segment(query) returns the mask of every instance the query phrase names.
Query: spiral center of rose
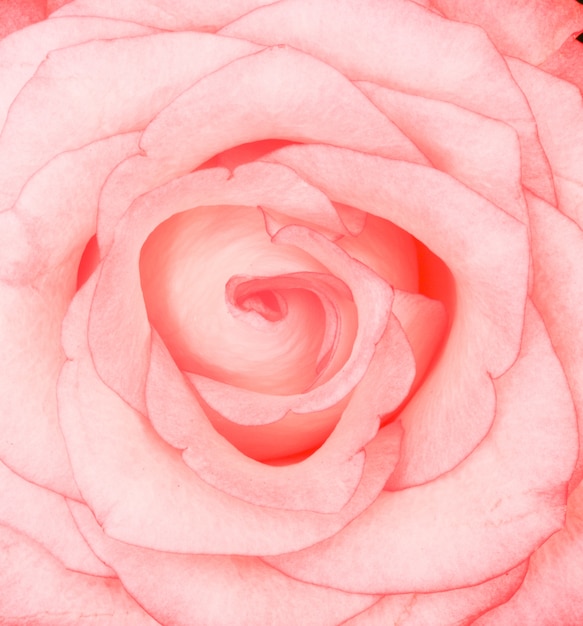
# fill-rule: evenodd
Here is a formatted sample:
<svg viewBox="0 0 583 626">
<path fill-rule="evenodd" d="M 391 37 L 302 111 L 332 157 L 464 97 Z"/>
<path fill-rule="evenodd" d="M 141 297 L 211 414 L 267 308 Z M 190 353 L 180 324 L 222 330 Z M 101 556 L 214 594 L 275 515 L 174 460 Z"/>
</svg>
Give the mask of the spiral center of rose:
<svg viewBox="0 0 583 626">
<path fill-rule="evenodd" d="M 339 310 L 331 312 L 327 285 L 319 285 L 328 271 L 310 255 L 294 246 L 275 245 L 266 231 L 262 213 L 255 208 L 226 206 L 196 208 L 174 216 L 160 225 L 149 237 L 142 250 L 140 266 L 142 288 L 149 318 L 181 369 L 251 390 L 279 394 L 302 393 L 314 384 L 330 356 L 330 336 L 337 334 L 339 316 L 343 319 L 342 330 L 347 336 L 347 346 L 353 338 L 356 321 L 352 303 L 348 300 L 341 302 Z"/>
</svg>

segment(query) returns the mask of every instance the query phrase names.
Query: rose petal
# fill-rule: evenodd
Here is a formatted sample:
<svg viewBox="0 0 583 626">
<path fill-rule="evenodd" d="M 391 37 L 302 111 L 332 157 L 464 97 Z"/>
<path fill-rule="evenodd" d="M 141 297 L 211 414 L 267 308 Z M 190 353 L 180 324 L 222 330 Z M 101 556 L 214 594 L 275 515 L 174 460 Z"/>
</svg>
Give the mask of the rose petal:
<svg viewBox="0 0 583 626">
<path fill-rule="evenodd" d="M 24 534 L 41 545 L 63 564 L 67 569 L 95 576 L 112 576 L 113 572 L 96 557 L 78 531 L 65 500 L 62 496 L 26 481 L 9 470 L 4 464 L 0 463 L 0 489 L 3 497 L 0 501 L 0 524 Z"/>
<path fill-rule="evenodd" d="M 57 17 L 69 15 L 95 15 L 117 19 L 123 19 L 137 23 L 151 25 L 157 28 L 176 30 L 192 30 L 213 32 L 233 20 L 258 7 L 272 2 L 275 0 L 229 0 L 229 2 L 216 2 L 210 3 L 205 0 L 127 0 L 122 3 L 111 0 L 74 0 L 63 7 L 52 16 Z"/>
<path fill-rule="evenodd" d="M 521 154 L 517 135 L 513 128 L 503 123 L 466 110 L 456 105 L 386 89 L 370 83 L 359 83 L 359 87 L 367 94 L 376 105 L 410 137 L 429 159 L 433 166 L 451 175 L 482 195 L 517 219 L 526 222 L 526 209 L 521 182 Z"/>
<path fill-rule="evenodd" d="M 343 626 L 384 626 L 391 624 L 402 626 L 426 626 L 430 624 L 438 624 L 442 626 L 468 626 L 480 623 L 473 621 L 491 607 L 501 605 L 510 599 L 519 587 L 526 573 L 527 563 L 525 562 L 499 577 L 488 580 L 482 584 L 466 588 L 429 594 L 417 593 L 385 596 L 370 608 L 354 618 L 344 623 Z M 524 621 L 509 622 L 524 624 Z M 505 623 L 501 620 L 498 624 Z"/>
<path fill-rule="evenodd" d="M 387 454 L 387 447 L 395 449 L 390 442 L 400 438 L 399 430 L 382 429 L 364 451 L 369 458 L 359 486 L 350 502 L 336 515 L 274 509 L 255 506 L 210 487 L 185 465 L 179 453 L 162 441 L 145 418 L 130 407 L 100 379 L 89 356 L 86 335 L 75 330 L 81 321 L 87 319 L 95 277 L 91 277 L 70 306 L 64 330 L 65 348 L 70 359 L 63 368 L 59 384 L 59 418 L 66 440 L 76 481 L 82 494 L 109 536 L 153 549 L 204 554 L 276 554 L 310 545 L 336 532 L 368 506 L 378 495 L 396 461 L 395 454 Z"/>
<path fill-rule="evenodd" d="M 391 288 L 368 268 L 351 258 L 341 249 L 314 231 L 298 226 L 288 226 L 281 229 L 273 238 L 274 243 L 295 246 L 310 253 L 318 262 L 328 267 L 333 274 L 344 281 L 351 289 L 359 317 L 359 325 L 350 356 L 340 371 L 331 379 L 305 393 L 282 396 L 267 395 L 249 390 L 231 387 L 225 383 L 193 374 L 186 374 L 206 403 L 226 417 L 239 424 L 252 425 L 266 424 L 281 419 L 290 409 L 299 414 L 322 410 L 335 404 L 344 398 L 364 375 L 374 352 L 374 346 L 379 340 L 388 322 L 393 295 Z"/>
<path fill-rule="evenodd" d="M 0 440 L 0 453 L 3 461 L 26 479 L 72 497 L 78 497 L 78 490 L 72 479 L 68 458 L 57 420 L 55 385 L 65 357 L 60 344 L 61 324 L 76 285 L 78 265 L 84 245 L 94 231 L 97 200 L 102 183 L 113 166 L 136 149 L 136 136 L 128 135 L 111 138 L 56 157 L 28 181 L 12 211 L 0 214 L 0 264 L 2 268 L 0 287 L 0 352 L 3 365 L 3 392 L 0 396 L 0 420 L 3 436 Z"/>
<path fill-rule="evenodd" d="M 22 29 L 29 25 L 46 18 L 46 2 L 43 0 L 20 0 L 17 2 L 9 1 L 5 1 L 0 4 L 0 38 L 5 37 L 14 31 Z"/>
<path fill-rule="evenodd" d="M 2 71 L 2 80 L 0 84 L 0 128 L 3 127 L 10 107 L 13 101 L 51 51 L 67 47 L 95 39 L 113 39 L 119 37 L 128 37 L 152 33 L 152 29 L 122 21 L 93 18 L 75 18 L 58 19 L 50 22 L 43 21 L 0 41 L 0 67 Z"/>
<path fill-rule="evenodd" d="M 540 140 L 543 147 L 548 155 L 556 189 L 559 210 L 583 227 L 583 175 L 581 167 L 583 160 L 583 105 L 581 93 L 576 87 L 515 59 L 509 59 L 508 63 L 513 75 L 526 95 L 538 125 Z"/>
<path fill-rule="evenodd" d="M 258 46 L 233 39 L 198 33 L 185 32 L 150 35 L 105 41 L 93 41 L 52 52 L 36 71 L 34 76 L 20 92 L 13 102 L 0 138 L 0 171 L 1 207 L 9 207 L 16 198 L 19 190 L 30 174 L 61 152 L 73 149 L 112 135 L 141 129 L 164 107 L 194 81 L 238 57 L 256 50 Z M 86 80 L 70 80 L 70 76 L 78 76 L 81 67 Z M 180 61 L 185 58 L 191 59 L 188 64 Z M 158 86 L 152 93 L 152 81 Z M 89 108 L 93 113 L 89 116 L 85 114 Z M 35 106 L 39 102 L 44 102 L 42 107 Z"/>
<path fill-rule="evenodd" d="M 583 299 L 583 269 L 581 263 L 583 256 L 583 234 L 577 225 L 550 206 L 534 196 L 528 196 L 531 230 L 534 279 L 533 300 L 539 309 L 547 327 L 556 353 L 564 369 L 573 397 L 579 420 L 579 459 L 571 483 L 572 488 L 578 485 L 583 477 L 583 380 L 581 374 L 581 363 L 583 363 L 583 329 L 580 318 L 581 306 Z"/>
<path fill-rule="evenodd" d="M 355 592 L 380 593 L 430 592 L 474 585 L 501 574 L 526 559 L 537 546 L 563 526 L 566 488 L 577 452 L 575 415 L 569 389 L 542 322 L 533 306 L 527 307 L 521 353 L 512 368 L 495 382 L 497 401 L 496 421 L 484 442 L 460 466 L 430 483 L 396 492 L 384 492 L 365 512 L 332 538 L 303 551 L 265 559 L 293 578 Z"/>
<path fill-rule="evenodd" d="M 562 47 L 552 55 L 540 66 L 543 70 L 578 86 L 581 91 L 583 91 L 583 47 L 580 40 L 575 35 L 566 40 Z"/>
<path fill-rule="evenodd" d="M 182 555 L 137 548 L 108 538 L 85 507 L 77 504 L 72 508 L 81 528 L 94 549 L 113 566 L 124 585 L 148 611 L 162 623 L 183 626 L 194 624 L 313 624 L 334 626 L 376 602 L 375 596 L 347 594 L 339 591 L 306 584 L 281 575 L 257 558 L 224 556 Z"/>
<path fill-rule="evenodd" d="M 456 282 L 456 312 L 444 352 L 424 386 L 404 412 L 403 423 L 406 432 L 402 459 L 393 477 L 392 487 L 396 488 L 429 480 L 459 463 L 486 434 L 493 420 L 495 400 L 491 377 L 500 375 L 511 365 L 518 351 L 527 283 L 528 247 L 524 226 L 447 175 L 420 165 L 392 161 L 337 148 L 318 146 L 290 146 L 274 152 L 270 158 L 293 168 L 301 176 L 324 191 L 332 199 L 362 208 L 391 221 L 424 243 L 447 264 Z"/>
<path fill-rule="evenodd" d="M 356 388 L 334 431 L 321 447 L 306 460 L 286 467 L 273 467 L 253 461 L 234 449 L 216 433 L 199 407 L 195 398 L 159 341 L 154 336 L 152 362 L 148 384 L 148 408 L 152 424 L 170 444 L 184 449 L 183 459 L 203 480 L 227 493 L 259 505 L 295 510 L 308 510 L 325 513 L 338 512 L 355 492 L 365 463 L 370 462 L 360 451 L 377 433 L 380 416 L 395 409 L 407 392 L 412 381 L 414 367 L 409 347 L 397 321 L 393 318 L 384 336 L 378 344 L 366 377 Z M 287 422 L 286 429 L 271 436 L 293 438 L 296 430 L 306 428 L 309 424 L 296 423 L 300 418 Z M 396 458 L 397 449 L 385 453 Z"/>
<path fill-rule="evenodd" d="M 506 122 L 519 133 L 524 185 L 551 203 L 554 196 L 548 164 L 537 137 L 537 130 L 524 95 L 517 87 L 502 57 L 482 30 L 473 26 L 453 22 L 406 0 L 383 2 L 372 0 L 284 0 L 249 13 L 219 32 L 266 45 L 287 44 L 312 55 L 337 68 L 351 80 L 363 80 L 411 94 L 452 103 L 490 118 Z"/>
<path fill-rule="evenodd" d="M 117 579 L 97 577 L 70 571 L 33 540 L 7 527 L 0 526 L 0 586 L 3 590 L 2 597 L 2 617 L 6 624 L 34 624 L 40 626 L 76 626 L 83 624 L 98 626 L 106 621 L 121 626 L 159 626 L 158 622 L 150 617 L 128 594 Z"/>
<path fill-rule="evenodd" d="M 535 0 L 515 4 L 500 0 L 492 0 L 487 3 L 465 3 L 461 0 L 432 0 L 431 4 L 449 18 L 461 22 L 469 22 L 482 27 L 496 46 L 503 54 L 520 58 L 533 65 L 538 65 L 559 48 L 568 36 L 579 29 L 583 23 L 583 9 L 571 0 Z"/>
<path fill-rule="evenodd" d="M 551 537 L 531 556 L 526 577 L 520 589 L 508 602 L 496 608 L 476 621 L 476 626 L 495 626 L 506 623 L 514 623 L 526 626 L 578 626 L 583 618 L 583 601 L 580 584 L 583 574 L 583 485 L 580 485 L 569 498 L 565 528 Z"/>
</svg>

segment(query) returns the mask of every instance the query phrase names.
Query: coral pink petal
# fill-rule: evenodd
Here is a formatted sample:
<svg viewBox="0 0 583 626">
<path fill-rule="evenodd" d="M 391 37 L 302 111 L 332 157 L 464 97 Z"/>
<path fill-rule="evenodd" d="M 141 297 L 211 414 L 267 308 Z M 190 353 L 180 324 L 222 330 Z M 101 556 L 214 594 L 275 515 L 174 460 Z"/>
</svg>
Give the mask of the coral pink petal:
<svg viewBox="0 0 583 626">
<path fill-rule="evenodd" d="M 100 577 L 71 571 L 32 539 L 6 526 L 0 526 L 0 578 L 2 617 L 6 624 L 33 624 L 37 626 L 77 626 L 81 624 L 101 624 L 109 622 L 121 626 L 159 626 L 159 622 L 152 618 L 132 598 L 117 579 Z"/>
<path fill-rule="evenodd" d="M 248 624 L 293 624 L 316 623 L 325 626 L 334 626 L 367 608 L 377 600 L 375 596 L 348 594 L 332 589 L 301 583 L 277 572 L 257 558 L 229 556 L 184 555 L 153 551 L 112 540 L 105 535 L 89 511 L 80 504 L 73 508 L 80 527 L 97 553 L 113 567 L 126 588 L 160 623 L 178 626 L 190 626 L 196 624 L 227 624 L 235 626 L 244 626 Z"/>
<path fill-rule="evenodd" d="M 346 622 L 341 626 L 385 626 L 392 624 L 403 626 L 425 626 L 429 625 L 450 626 L 468 626 L 480 623 L 473 621 L 490 608 L 503 604 L 509 600 L 523 581 L 528 563 L 524 563 L 502 575 L 475 586 L 436 593 L 421 593 L 390 595 L 384 597 L 370 608 L 354 618 Z M 508 622 L 524 624 L 522 621 Z M 505 623 L 501 620 L 498 624 Z"/>
<path fill-rule="evenodd" d="M 270 157 L 295 169 L 299 175 L 326 192 L 331 199 L 358 207 L 391 221 L 420 240 L 447 264 L 456 282 L 456 312 L 445 349 L 424 387 L 404 412 L 405 448 L 392 488 L 431 479 L 460 462 L 486 434 L 493 420 L 495 399 L 491 376 L 499 376 L 510 366 L 518 352 L 526 293 L 528 268 L 528 245 L 523 225 L 447 175 L 420 165 L 392 161 L 337 148 L 318 146 L 291 146 L 277 151 Z M 456 379 L 455 388 L 449 383 Z"/>
<path fill-rule="evenodd" d="M 272 564 L 295 578 L 355 592 L 380 593 L 430 592 L 474 585 L 501 574 L 526 559 L 544 541 L 563 526 L 567 483 L 577 454 L 576 423 L 572 401 L 564 375 L 550 343 L 544 326 L 533 306 L 526 309 L 525 326 L 520 356 L 511 369 L 495 382 L 497 401 L 497 419 L 483 443 L 458 467 L 430 483 L 396 492 L 384 492 L 369 509 L 332 538 L 301 552 L 267 559 Z"/>
<path fill-rule="evenodd" d="M 564 529 L 554 535 L 530 557 L 527 575 L 520 589 L 508 602 L 491 611 L 475 622 L 476 626 L 497 626 L 501 624 L 520 624 L 526 626 L 579 626 L 583 621 L 583 601 L 580 582 L 583 578 L 583 484 L 571 493 L 568 503 L 566 524 Z"/>
<path fill-rule="evenodd" d="M 0 524 L 21 532 L 41 545 L 63 564 L 69 570 L 96 576 L 112 576 L 113 572 L 96 557 L 80 534 L 72 518 L 64 497 L 24 480 L 0 463 L 0 490 L 3 496 L 0 502 Z"/>
<path fill-rule="evenodd" d="M 252 425 L 266 424 L 281 419 L 290 409 L 299 414 L 322 410 L 335 404 L 344 398 L 364 375 L 374 352 L 374 346 L 379 340 L 388 322 L 393 295 L 391 288 L 368 268 L 350 257 L 340 248 L 315 231 L 297 226 L 288 226 L 281 229 L 273 238 L 274 243 L 295 246 L 307 252 L 348 285 L 352 292 L 359 319 L 358 329 L 350 356 L 340 371 L 329 380 L 305 393 L 283 396 L 268 395 L 244 389 L 235 388 L 223 382 L 188 373 L 189 379 L 206 402 L 223 416 L 239 424 Z"/>
<path fill-rule="evenodd" d="M 256 50 L 257 46 L 250 43 L 208 34 L 185 32 L 181 33 L 165 33 L 135 37 L 93 41 L 52 52 L 14 100 L 0 138 L 0 208 L 10 206 L 16 198 L 19 190 L 30 174 L 61 152 L 74 149 L 114 134 L 140 130 L 164 107 L 196 80 L 238 57 Z M 68 77 L 79 73 L 79 66 L 90 80 L 69 81 Z M 153 80 L 158 87 L 152 92 Z M 90 116 L 86 115 L 88 108 L 93 112 Z M 190 59 L 189 63 L 182 63 L 184 58 Z M 41 100 L 44 107 L 35 106 Z M 41 126 L 44 133 L 37 133 Z"/>
<path fill-rule="evenodd" d="M 46 18 L 46 0 L 6 0 L 0 4 L 0 38 L 5 37 L 14 31 L 17 31 Z"/>
<path fill-rule="evenodd" d="M 516 131 L 507 124 L 464 109 L 454 104 L 425 98 L 383 88 L 371 83 L 360 83 L 359 86 L 371 99 L 423 152 L 435 167 L 453 176 L 519 220 L 526 221 L 526 211 L 521 182 L 521 153 Z"/>
<path fill-rule="evenodd" d="M 0 214 L 0 264 L 2 268 L 0 288 L 1 315 L 0 322 L 0 349 L 3 366 L 3 392 L 0 396 L 0 422 L 3 434 L 0 443 L 0 452 L 4 462 L 27 479 L 75 498 L 78 492 L 72 478 L 63 439 L 58 426 L 55 387 L 64 356 L 60 343 L 61 324 L 76 285 L 78 265 L 86 241 L 91 237 L 95 224 L 95 209 L 101 185 L 111 168 L 136 149 L 136 138 L 130 135 L 116 137 L 55 158 L 29 180 L 13 210 Z"/>
<path fill-rule="evenodd" d="M 112 0 L 74 0 L 57 11 L 52 17 L 58 17 L 72 15 L 91 15 L 129 21 L 169 30 L 192 30 L 214 32 L 226 24 L 252 10 L 270 3 L 275 0 L 229 0 L 229 2 L 209 2 L 205 0 L 127 0 L 122 3 Z"/>
<path fill-rule="evenodd" d="M 258 507 L 215 489 L 200 479 L 184 464 L 180 453 L 161 440 L 146 418 L 131 408 L 99 378 L 89 357 L 86 336 L 76 330 L 87 319 L 95 280 L 92 276 L 71 304 L 64 328 L 64 342 L 70 359 L 63 368 L 59 384 L 59 418 L 66 439 L 75 477 L 84 498 L 111 537 L 159 550 L 217 554 L 276 554 L 305 547 L 332 535 L 362 512 L 377 497 L 396 461 L 396 453 L 387 454 L 387 449 L 397 448 L 390 442 L 400 438 L 399 430 L 382 429 L 364 451 L 369 457 L 360 483 L 353 497 L 340 513 L 332 515 Z"/>
<path fill-rule="evenodd" d="M 431 5 L 439 10 L 447 17 L 455 21 L 472 23 L 482 27 L 500 52 L 506 55 L 522 59 L 532 65 L 538 65 L 559 48 L 568 36 L 581 29 L 583 22 L 583 9 L 571 0 L 532 0 L 528 2 L 509 3 L 504 0 L 492 0 L 487 3 L 468 3 L 463 0 L 431 0 Z"/>
<path fill-rule="evenodd" d="M 183 459 L 203 480 L 225 492 L 259 505 L 296 510 L 309 510 L 317 512 L 337 512 L 352 496 L 360 478 L 363 466 L 369 459 L 360 451 L 377 433 L 380 416 L 395 409 L 407 393 L 413 378 L 414 366 L 409 347 L 394 317 L 383 338 L 378 344 L 367 374 L 351 397 L 335 430 L 319 449 L 304 461 L 284 467 L 271 467 L 248 458 L 236 450 L 214 430 L 198 406 L 196 398 L 174 365 L 159 340 L 154 335 L 152 362 L 148 384 L 148 406 L 150 418 L 154 426 L 167 441 L 176 447 L 184 448 Z M 281 433 L 273 433 L 274 437 L 294 438 L 298 425 L 289 419 Z M 387 440 L 386 455 L 396 458 L 400 437 Z"/>
<path fill-rule="evenodd" d="M 581 41 L 576 37 L 572 35 L 563 45 L 559 50 L 552 55 L 540 66 L 543 70 L 578 86 L 583 93 L 583 47 Z"/>
<path fill-rule="evenodd" d="M 314 56 L 337 68 L 351 80 L 363 80 L 411 94 L 449 102 L 488 117 L 506 122 L 519 132 L 524 184 L 547 200 L 552 201 L 553 191 L 546 160 L 537 138 L 537 130 L 523 94 L 517 87 L 502 57 L 482 30 L 473 26 L 452 22 L 407 0 L 384 2 L 373 0 L 283 0 L 252 12 L 223 29 L 222 33 L 267 45 L 287 44 Z"/>
</svg>

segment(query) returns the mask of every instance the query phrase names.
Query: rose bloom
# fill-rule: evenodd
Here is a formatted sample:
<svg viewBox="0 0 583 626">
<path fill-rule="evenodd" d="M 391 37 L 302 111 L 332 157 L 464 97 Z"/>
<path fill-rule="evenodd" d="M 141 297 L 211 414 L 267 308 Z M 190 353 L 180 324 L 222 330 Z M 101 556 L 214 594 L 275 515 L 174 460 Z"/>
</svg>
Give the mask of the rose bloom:
<svg viewBox="0 0 583 626">
<path fill-rule="evenodd" d="M 0 382 L 0 625 L 384 625 L 419 626 L 580 625 L 583 621 L 583 460 L 579 422 L 583 416 L 583 48 L 583 7 L 574 0 L 470 3 L 459 0 L 88 0 L 38 2 L 4 0 L 0 5 Z"/>
</svg>

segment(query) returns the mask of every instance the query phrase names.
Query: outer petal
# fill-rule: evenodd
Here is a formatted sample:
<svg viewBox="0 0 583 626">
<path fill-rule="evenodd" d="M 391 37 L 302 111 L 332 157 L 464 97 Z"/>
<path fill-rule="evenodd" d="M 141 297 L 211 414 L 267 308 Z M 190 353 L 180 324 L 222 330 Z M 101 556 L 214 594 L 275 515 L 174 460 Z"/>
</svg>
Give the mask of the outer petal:
<svg viewBox="0 0 583 626">
<path fill-rule="evenodd" d="M 562 79 L 577 85 L 583 93 L 583 46 L 580 39 L 572 35 L 557 52 L 549 57 L 540 67 L 544 70 Z"/>
<path fill-rule="evenodd" d="M 114 623 L 120 626 L 159 626 L 158 622 L 149 616 L 128 594 L 118 580 L 81 574 L 71 571 L 65 567 L 36 542 L 7 527 L 0 526 L 0 620 L 6 625 L 63 626 L 101 626 Z"/>
<path fill-rule="evenodd" d="M 386 626 L 393 624 L 400 626 L 425 626 L 429 625 L 450 626 L 468 626 L 479 623 L 474 621 L 480 615 L 493 606 L 497 606 L 509 600 L 523 581 L 527 568 L 526 562 L 499 577 L 488 580 L 480 585 L 430 594 L 402 594 L 386 596 L 366 611 L 343 624 L 343 626 Z M 524 623 L 510 621 L 507 623 Z M 498 624 L 506 623 L 502 621 Z"/>
<path fill-rule="evenodd" d="M 348 594 L 335 590 L 299 582 L 277 572 L 257 558 L 249 557 L 184 555 L 153 551 L 108 539 L 86 508 L 77 504 L 72 507 L 81 529 L 94 549 L 113 566 L 124 585 L 161 623 L 176 626 L 190 626 L 194 624 L 226 624 L 237 626 L 260 624 L 334 626 L 374 603 L 378 599 L 373 596 Z"/>
<path fill-rule="evenodd" d="M 570 393 L 561 368 L 549 342 L 546 330 L 531 304 L 527 309 L 521 353 L 513 367 L 495 382 L 497 397 L 497 417 L 488 437 L 460 466 L 430 483 L 396 492 L 384 492 L 363 514 L 332 538 L 303 551 L 265 559 L 286 573 L 300 579 L 356 592 L 381 593 L 425 592 L 471 586 L 507 571 L 526 559 L 545 540 L 564 525 L 566 487 L 577 452 L 575 417 Z"/>
<path fill-rule="evenodd" d="M 530 0 L 526 2 L 508 2 L 504 0 L 493 0 L 486 3 L 469 3 L 462 0 L 431 0 L 431 4 L 449 18 L 456 21 L 473 23 L 482 27 L 499 50 L 506 55 L 519 58 L 533 65 L 538 65 L 558 49 L 570 35 L 583 29 L 583 8 L 572 0 Z"/>
<path fill-rule="evenodd" d="M 0 456 L 4 462 L 27 479 L 73 497 L 79 495 L 70 473 L 69 462 L 57 421 L 55 385 L 65 357 L 60 342 L 61 324 L 76 285 L 78 265 L 85 244 L 94 232 L 97 202 L 102 183 L 112 167 L 136 149 L 136 136 L 126 135 L 95 143 L 81 150 L 63 154 L 54 159 L 29 180 L 13 210 L 0 214 L 0 352 L 3 365 L 3 390 L 0 396 L 0 422 L 3 434 L 0 440 Z"/>
<path fill-rule="evenodd" d="M 520 624 L 526 626 L 579 626 L 583 620 L 583 599 L 580 582 L 583 578 L 583 484 L 570 495 L 565 528 L 553 536 L 531 557 L 527 575 L 518 593 L 506 603 L 488 613 L 476 622 L 476 626 L 497 626 L 501 624 Z"/>
<path fill-rule="evenodd" d="M 258 7 L 268 4 L 276 0 L 234 0 L 211 2 L 204 0 L 131 0 L 121 3 L 114 0 L 74 0 L 55 13 L 54 18 L 69 15 L 85 15 L 98 16 L 126 20 L 159 28 L 174 30 L 194 30 L 206 32 L 214 32 L 231 21 Z"/>
<path fill-rule="evenodd" d="M 258 49 L 254 44 L 205 34 L 185 32 L 181 33 L 167 33 L 106 41 L 94 41 L 52 52 L 14 100 L 0 138 L 0 210 L 11 206 L 28 177 L 57 154 L 115 134 L 140 130 L 164 107 L 197 79 L 240 56 Z M 71 81 L 70 75 L 85 77 Z M 189 63 L 182 63 L 184 58 L 190 59 Z M 152 90 L 153 81 L 157 88 Z"/>
<path fill-rule="evenodd" d="M 403 92 L 449 102 L 491 118 L 506 122 L 518 132 L 521 145 L 523 178 L 525 185 L 549 201 L 553 200 L 553 191 L 546 159 L 536 136 L 536 129 L 525 98 L 514 82 L 502 57 L 481 29 L 469 25 L 452 22 L 407 0 L 380 2 L 376 0 L 284 0 L 252 12 L 225 28 L 221 33 L 268 45 L 286 43 L 323 60 L 341 71 L 352 80 L 364 80 Z"/>
</svg>

